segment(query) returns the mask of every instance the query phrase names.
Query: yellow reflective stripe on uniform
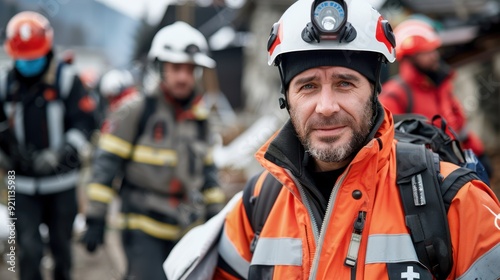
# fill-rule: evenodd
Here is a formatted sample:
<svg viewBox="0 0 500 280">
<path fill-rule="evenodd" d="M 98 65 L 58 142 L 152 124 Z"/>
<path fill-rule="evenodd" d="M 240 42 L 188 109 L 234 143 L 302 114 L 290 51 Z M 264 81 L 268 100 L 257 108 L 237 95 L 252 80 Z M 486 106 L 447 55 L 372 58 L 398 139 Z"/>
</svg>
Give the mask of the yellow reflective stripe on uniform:
<svg viewBox="0 0 500 280">
<path fill-rule="evenodd" d="M 226 198 L 225 194 L 224 193 L 221 189 L 217 187 L 213 187 L 204 191 L 203 194 L 204 203 L 207 204 L 224 203 Z"/>
<path fill-rule="evenodd" d="M 88 196 L 90 200 L 92 200 L 97 201 L 105 203 L 110 203 L 114 197 L 115 195 L 115 191 L 109 187 L 101 184 L 95 183 L 90 183 L 88 187 Z"/>
<path fill-rule="evenodd" d="M 203 119 L 207 119 L 209 115 L 209 111 L 203 104 L 197 103 L 199 104 L 195 104 L 192 108 L 192 111 L 195 116 L 198 120 Z"/>
<path fill-rule="evenodd" d="M 208 153 L 207 154 L 204 159 L 204 164 L 206 165 L 210 165 L 214 164 L 213 153 L 213 149 L 209 149 Z"/>
<path fill-rule="evenodd" d="M 111 134 L 102 134 L 99 140 L 98 147 L 108 152 L 116 155 L 125 159 L 129 158 L 132 147 L 131 143 Z"/>
<path fill-rule="evenodd" d="M 157 149 L 149 147 L 143 146 L 135 146 L 132 157 L 132 161 L 149 164 L 154 165 L 162 165 L 177 166 L 177 154 L 174 150 L 164 149 Z"/>
<path fill-rule="evenodd" d="M 152 236 L 160 239 L 171 240 L 176 240 L 180 237 L 181 233 L 181 228 L 177 226 L 157 221 L 149 217 L 143 215 L 137 214 L 121 214 L 119 218 L 119 222 L 120 228 L 125 229 L 140 230 Z"/>
</svg>

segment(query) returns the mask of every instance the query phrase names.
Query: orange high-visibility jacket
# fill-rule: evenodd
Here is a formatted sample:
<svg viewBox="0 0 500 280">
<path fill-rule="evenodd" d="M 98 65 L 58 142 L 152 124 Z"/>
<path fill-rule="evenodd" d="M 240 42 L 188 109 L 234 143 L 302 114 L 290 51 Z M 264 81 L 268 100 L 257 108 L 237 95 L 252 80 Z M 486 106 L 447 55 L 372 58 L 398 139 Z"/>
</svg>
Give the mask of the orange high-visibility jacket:
<svg viewBox="0 0 500 280">
<path fill-rule="evenodd" d="M 276 177 L 283 185 L 261 233 L 255 250 L 251 254 L 250 247 L 254 234 L 241 200 L 227 216 L 218 247 L 220 257 L 214 279 L 429 279 L 433 277 L 419 262 L 408 230 L 405 224 L 405 216 L 396 180 L 396 161 L 393 120 L 389 112 L 379 109 L 379 116 L 373 137 L 358 153 L 337 181 L 329 199 L 323 221 L 318 221 L 313 212 L 316 205 L 306 189 L 313 187 L 305 175 L 306 171 L 303 163 L 305 153 L 290 122 L 285 126 L 257 152 L 256 157 L 266 170 Z M 453 200 L 448 214 L 453 250 L 454 265 L 448 279 L 499 279 L 500 272 L 500 203 L 488 186 L 479 181 L 472 181 L 461 188 Z M 366 212 L 366 220 L 361 235 L 355 266 L 351 267 L 345 264 L 350 244 L 354 246 L 357 242 L 352 242 L 355 222 L 361 211 Z M 441 173 L 445 176 L 458 167 L 448 163 L 441 163 Z M 255 194 L 261 190 L 257 186 Z"/>
</svg>

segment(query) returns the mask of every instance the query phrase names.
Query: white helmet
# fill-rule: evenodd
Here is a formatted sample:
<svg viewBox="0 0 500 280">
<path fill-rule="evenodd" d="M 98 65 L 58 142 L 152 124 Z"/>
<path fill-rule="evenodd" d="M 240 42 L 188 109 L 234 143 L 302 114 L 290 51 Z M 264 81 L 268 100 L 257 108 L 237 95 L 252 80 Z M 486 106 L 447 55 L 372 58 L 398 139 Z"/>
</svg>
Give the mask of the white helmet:
<svg viewBox="0 0 500 280">
<path fill-rule="evenodd" d="M 268 44 L 268 65 L 279 64 L 279 56 L 286 53 L 316 50 L 330 50 L 371 52 L 382 54 L 388 62 L 393 62 L 395 58 L 395 40 L 389 23 L 365 0 L 298 0 L 286 10 L 279 21 L 272 28 Z"/>
<path fill-rule="evenodd" d="M 119 95 L 124 89 L 133 85 L 134 81 L 132 74 L 128 70 L 123 70 L 113 69 L 104 74 L 100 81 L 100 85 L 99 89 L 101 94 L 105 97 L 113 97 Z"/>
<path fill-rule="evenodd" d="M 158 60 L 163 62 L 180 63 L 192 63 L 196 65 L 208 68 L 215 68 L 216 62 L 207 55 L 208 51 L 208 44 L 203 34 L 185 22 L 178 21 L 170 25 L 164 27 L 157 32 L 153 39 L 151 47 L 147 57 L 153 61 Z"/>
</svg>

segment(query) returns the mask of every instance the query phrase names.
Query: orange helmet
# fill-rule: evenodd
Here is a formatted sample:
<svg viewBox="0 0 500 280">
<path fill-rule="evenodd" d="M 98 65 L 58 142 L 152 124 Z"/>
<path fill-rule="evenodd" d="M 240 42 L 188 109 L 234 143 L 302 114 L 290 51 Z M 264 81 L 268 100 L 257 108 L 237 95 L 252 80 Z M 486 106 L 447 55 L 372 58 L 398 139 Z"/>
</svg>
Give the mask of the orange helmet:
<svg viewBox="0 0 500 280">
<path fill-rule="evenodd" d="M 396 58 L 399 60 L 405 56 L 415 54 L 421 52 L 431 51 L 436 49 L 441 46 L 441 40 L 433 27 L 427 22 L 417 19 L 408 19 L 399 24 L 394 30 L 394 34 L 396 39 Z"/>
<path fill-rule="evenodd" d="M 47 18 L 38 13 L 29 11 L 25 11 L 17 14 L 8 22 L 6 32 L 6 39 L 4 45 L 5 50 L 9 56 L 15 59 L 33 59 L 41 57 L 48 53 L 52 47 L 53 39 L 53 30 Z"/>
</svg>

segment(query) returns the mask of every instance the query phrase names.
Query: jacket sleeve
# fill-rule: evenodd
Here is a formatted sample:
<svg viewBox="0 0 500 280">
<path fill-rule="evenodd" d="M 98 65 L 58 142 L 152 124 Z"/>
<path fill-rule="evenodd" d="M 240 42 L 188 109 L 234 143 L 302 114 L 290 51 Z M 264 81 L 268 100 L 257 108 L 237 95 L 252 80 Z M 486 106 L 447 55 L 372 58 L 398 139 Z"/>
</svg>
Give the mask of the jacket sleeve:
<svg viewBox="0 0 500 280">
<path fill-rule="evenodd" d="M 252 254 L 250 251 L 250 241 L 252 240 L 254 233 L 246 215 L 243 203 L 240 201 L 232 211 L 227 215 L 226 219 L 219 243 L 219 256 L 218 265 L 213 279 L 247 279 Z"/>
<path fill-rule="evenodd" d="M 404 91 L 398 83 L 392 80 L 389 80 L 383 85 L 382 90 L 379 96 L 379 101 L 380 99 L 381 104 L 394 114 L 402 114 L 406 113 L 406 109 L 408 105 L 407 103 L 408 101 L 406 95 Z"/>
<path fill-rule="evenodd" d="M 219 258 L 217 268 L 213 279 L 247 279 L 251 260 L 253 255 L 250 250 L 251 244 L 255 234 L 245 210 L 243 199 L 246 199 L 244 194 L 232 211 L 227 216 L 221 236 L 218 249 L 219 253 Z M 258 180 L 260 173 L 250 179 L 246 184 L 244 192 L 253 189 Z"/>
<path fill-rule="evenodd" d="M 460 189 L 453 200 L 448 213 L 448 217 L 453 247 L 454 265 L 450 279 L 500 279 L 500 205 L 498 199 L 488 186 L 479 181 L 472 181 Z"/>
<path fill-rule="evenodd" d="M 87 216 L 101 218 L 105 217 L 108 205 L 112 200 L 116 193 L 113 185 L 113 181 L 119 178 L 126 162 L 130 157 L 132 150 L 138 123 L 144 104 L 143 100 L 138 97 L 125 103 L 119 108 L 111 113 L 106 120 L 109 128 L 100 135 L 95 154 L 93 159 L 91 180 L 87 187 L 87 191 L 89 202 L 89 206 L 87 210 Z"/>
</svg>

